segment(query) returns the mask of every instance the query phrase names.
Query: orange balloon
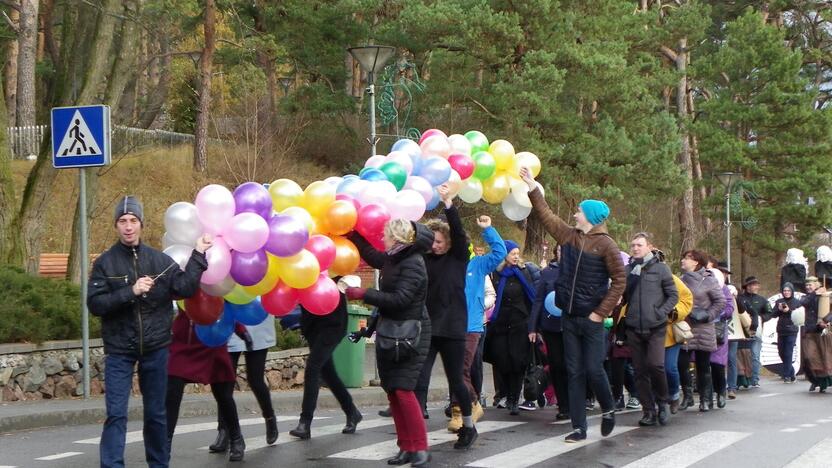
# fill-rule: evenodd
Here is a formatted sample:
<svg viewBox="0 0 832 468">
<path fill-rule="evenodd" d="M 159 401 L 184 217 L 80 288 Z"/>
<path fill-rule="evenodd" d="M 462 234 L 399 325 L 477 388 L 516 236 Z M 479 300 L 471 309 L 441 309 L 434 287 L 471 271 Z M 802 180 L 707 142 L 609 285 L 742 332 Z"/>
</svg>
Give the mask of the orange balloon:
<svg viewBox="0 0 832 468">
<path fill-rule="evenodd" d="M 330 275 L 345 275 L 353 273 L 358 267 L 360 262 L 360 256 L 357 247 L 349 240 L 345 238 L 337 236 L 331 236 L 335 245 L 336 251 L 335 259 L 329 268 Z"/>
<path fill-rule="evenodd" d="M 357 220 L 357 211 L 353 202 L 342 200 L 336 200 L 328 208 L 322 218 L 323 227 L 329 234 L 338 235 L 343 235 L 348 233 L 353 230 Z"/>
</svg>

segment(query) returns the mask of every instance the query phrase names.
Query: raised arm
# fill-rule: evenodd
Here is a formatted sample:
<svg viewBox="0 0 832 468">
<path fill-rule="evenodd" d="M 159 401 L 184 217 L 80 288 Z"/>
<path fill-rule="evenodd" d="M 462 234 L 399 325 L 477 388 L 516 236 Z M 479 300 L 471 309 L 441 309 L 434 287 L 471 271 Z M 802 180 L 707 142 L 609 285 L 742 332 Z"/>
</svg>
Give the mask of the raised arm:
<svg viewBox="0 0 832 468">
<path fill-rule="evenodd" d="M 465 261 L 469 259 L 468 241 L 462 221 L 456 208 L 453 204 L 453 198 L 455 197 L 450 194 L 450 190 L 446 183 L 437 188 L 437 190 L 445 206 L 444 212 L 450 229 L 451 245 L 449 254 L 458 259 Z"/>
<path fill-rule="evenodd" d="M 575 230 L 565 222 L 551 210 L 542 193 L 538 188 L 527 169 L 522 167 L 521 172 L 521 176 L 526 183 L 529 189 L 529 198 L 532 204 L 533 211 L 538 217 L 543 225 L 545 230 L 560 244 L 566 243 Z"/>
</svg>

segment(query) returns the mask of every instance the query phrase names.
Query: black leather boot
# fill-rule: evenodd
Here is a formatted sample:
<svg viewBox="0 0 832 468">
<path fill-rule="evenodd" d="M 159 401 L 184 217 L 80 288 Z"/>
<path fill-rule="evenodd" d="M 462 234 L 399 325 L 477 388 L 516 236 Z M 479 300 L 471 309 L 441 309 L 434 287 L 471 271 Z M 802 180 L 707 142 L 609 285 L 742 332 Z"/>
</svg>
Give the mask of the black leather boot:
<svg viewBox="0 0 832 468">
<path fill-rule="evenodd" d="M 310 439 L 311 435 L 311 431 L 310 422 L 303 420 L 299 420 L 298 424 L 296 428 L 289 431 L 289 435 L 305 440 Z"/>
<path fill-rule="evenodd" d="M 347 416 L 345 427 L 341 430 L 343 434 L 353 434 L 356 432 L 357 426 L 363 419 L 363 415 L 359 411 L 357 408 L 353 407 L 352 411 Z"/>
<path fill-rule="evenodd" d="M 278 437 L 278 430 L 276 418 L 273 414 L 271 417 L 265 418 L 266 430 L 266 440 L 268 445 L 271 445 L 275 443 Z"/>
<path fill-rule="evenodd" d="M 400 450 L 396 456 L 387 460 L 387 465 L 396 465 L 394 466 L 403 465 L 409 463 L 411 459 L 411 453 L 403 450 Z"/>
<path fill-rule="evenodd" d="M 209 453 L 225 453 L 228 449 L 229 443 L 229 439 L 227 431 L 224 427 L 218 428 L 216 440 L 209 447 Z"/>
<path fill-rule="evenodd" d="M 239 434 L 235 437 L 231 437 L 230 441 L 229 456 L 229 461 L 235 462 L 243 460 L 245 451 L 245 442 L 241 434 Z"/>
<path fill-rule="evenodd" d="M 727 396 L 725 392 L 722 392 L 717 394 L 717 407 L 721 409 L 725 407 L 727 402 Z"/>
<path fill-rule="evenodd" d="M 690 407 L 694 406 L 693 392 L 693 388 L 691 386 L 683 387 L 683 397 L 681 405 L 679 406 L 679 410 L 685 410 Z"/>
<path fill-rule="evenodd" d="M 429 452 L 425 451 L 419 451 L 411 453 L 410 459 L 411 467 L 427 467 L 431 458 Z"/>
</svg>

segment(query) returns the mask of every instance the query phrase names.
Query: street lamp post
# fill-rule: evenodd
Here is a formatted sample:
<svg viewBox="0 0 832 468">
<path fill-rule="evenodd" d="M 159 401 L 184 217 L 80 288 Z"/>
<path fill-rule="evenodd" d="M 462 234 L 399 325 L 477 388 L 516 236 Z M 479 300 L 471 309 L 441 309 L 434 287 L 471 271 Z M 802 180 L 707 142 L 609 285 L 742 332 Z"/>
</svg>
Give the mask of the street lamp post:
<svg viewBox="0 0 832 468">
<path fill-rule="evenodd" d="M 717 175 L 720 182 L 725 187 L 725 192 L 724 196 L 725 200 L 725 222 L 724 222 L 726 230 L 726 262 L 728 270 L 731 271 L 731 230 L 730 203 L 731 191 L 735 183 L 741 178 L 740 174 L 732 172 L 724 172 Z"/>
<path fill-rule="evenodd" d="M 359 47 L 354 47 L 347 49 L 354 59 L 358 61 L 362 70 L 368 74 L 368 86 L 366 90 L 369 95 L 369 120 L 370 132 L 369 141 L 371 148 L 371 156 L 376 155 L 376 145 L 377 141 L 375 123 L 375 93 L 374 82 L 375 74 L 383 69 L 387 62 L 392 58 L 395 53 L 395 48 L 389 46 L 373 45 L 366 45 Z"/>
</svg>

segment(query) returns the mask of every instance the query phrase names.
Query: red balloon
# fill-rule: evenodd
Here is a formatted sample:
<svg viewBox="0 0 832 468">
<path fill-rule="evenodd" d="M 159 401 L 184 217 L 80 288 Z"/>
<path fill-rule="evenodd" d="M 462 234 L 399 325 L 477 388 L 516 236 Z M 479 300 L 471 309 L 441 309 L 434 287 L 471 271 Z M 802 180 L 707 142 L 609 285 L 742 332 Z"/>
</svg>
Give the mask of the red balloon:
<svg viewBox="0 0 832 468">
<path fill-rule="evenodd" d="M 421 136 L 418 142 L 419 145 L 421 145 L 423 141 L 432 136 L 439 135 L 443 136 L 443 137 L 447 138 L 447 136 L 443 131 L 436 129 L 429 129 L 424 132 Z"/>
<path fill-rule="evenodd" d="M 384 242 L 383 234 L 378 235 L 374 235 L 368 238 L 367 239 L 370 244 L 377 250 L 381 252 L 385 252 L 386 248 Z"/>
<path fill-rule="evenodd" d="M 448 159 L 451 167 L 456 170 L 462 180 L 468 179 L 473 174 L 475 167 L 473 159 L 468 156 L 460 154 L 451 154 Z"/>
<path fill-rule="evenodd" d="M 224 301 L 222 297 L 211 296 L 206 293 L 199 287 L 196 294 L 189 298 L 185 299 L 185 312 L 193 323 L 204 325 L 210 325 L 215 323 L 222 313 L 224 305 Z"/>
<path fill-rule="evenodd" d="M 325 271 L 331 266 L 336 256 L 336 246 L 332 239 L 324 235 L 314 235 L 309 238 L 305 246 L 305 249 L 311 252 L 318 260 L 320 271 Z"/>
<path fill-rule="evenodd" d="M 261 305 L 268 313 L 277 317 L 281 317 L 287 315 L 298 305 L 299 301 L 298 295 L 296 290 L 279 281 L 276 287 L 269 292 L 261 296 Z"/>
<path fill-rule="evenodd" d="M 322 273 L 315 284 L 309 288 L 303 289 L 298 291 L 298 295 L 302 306 L 311 313 L 317 315 L 327 315 L 334 311 L 338 306 L 341 298 L 340 293 L 335 282 L 326 275 L 326 273 Z"/>
<path fill-rule="evenodd" d="M 361 203 L 356 199 L 347 194 L 337 194 L 336 196 L 336 200 L 340 200 L 349 201 L 355 206 L 356 211 L 358 211 L 361 207 Z"/>
<path fill-rule="evenodd" d="M 356 230 L 366 238 L 374 237 L 382 233 L 385 225 L 390 219 L 390 214 L 387 208 L 379 204 L 372 203 L 362 206 L 359 210 L 358 215 L 358 219 L 356 223 Z"/>
</svg>

